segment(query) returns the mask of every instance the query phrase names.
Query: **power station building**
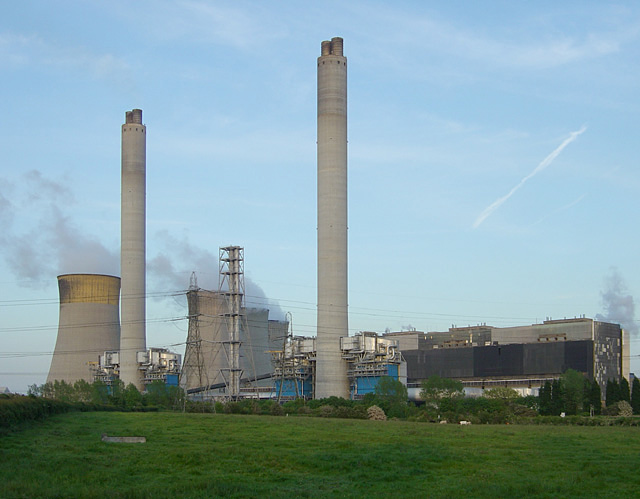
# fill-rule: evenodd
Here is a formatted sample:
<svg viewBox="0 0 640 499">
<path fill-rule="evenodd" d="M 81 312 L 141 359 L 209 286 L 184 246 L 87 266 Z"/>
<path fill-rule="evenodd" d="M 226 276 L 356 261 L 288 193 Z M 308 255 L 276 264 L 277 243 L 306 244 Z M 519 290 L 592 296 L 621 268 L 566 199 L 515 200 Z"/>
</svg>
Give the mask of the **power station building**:
<svg viewBox="0 0 640 499">
<path fill-rule="evenodd" d="M 189 393 L 199 393 L 208 396 L 230 396 L 230 368 L 232 364 L 230 344 L 230 327 L 229 302 L 224 292 L 199 289 L 189 289 L 187 293 L 189 313 L 189 329 L 180 385 Z M 240 314 L 240 326 L 238 344 L 240 379 L 239 391 L 243 392 L 245 388 L 253 393 L 262 380 L 267 380 L 266 384 L 270 384 L 273 371 L 271 360 L 271 351 L 282 346 L 283 340 L 287 333 L 288 323 L 283 321 L 268 320 L 269 310 L 265 308 L 250 308 L 242 307 Z"/>
<path fill-rule="evenodd" d="M 258 382 L 275 387 L 278 397 L 357 398 L 373 390 L 381 376 L 390 376 L 414 386 L 433 375 L 460 380 L 468 388 L 483 388 L 499 385 L 531 389 L 573 368 L 604 386 L 609 379 L 629 378 L 629 337 L 619 325 L 583 318 L 545 321 L 541 324 L 501 328 L 484 325 L 448 329 L 444 332 L 401 331 L 382 335 L 365 331 L 350 337 L 348 317 L 347 156 L 347 65 L 342 38 L 336 37 L 321 43 L 321 55 L 317 59 L 317 337 L 289 337 L 287 322 L 269 320 L 269 310 L 244 305 L 243 249 L 237 245 L 221 248 L 220 288 L 214 292 L 191 286 L 188 292 L 189 328 L 179 385 L 189 393 L 215 397 L 258 396 Z M 59 332 L 47 381 L 112 380 L 117 377 L 140 388 L 157 378 L 177 384 L 181 357 L 164 349 L 146 347 L 146 235 L 146 130 L 140 109 L 127 110 L 122 128 L 121 165 L 121 277 L 86 274 L 59 275 L 60 309 Z"/>
<path fill-rule="evenodd" d="M 467 388 L 489 388 L 493 386 L 510 386 L 516 388 L 537 388 L 549 380 L 556 379 L 568 369 L 574 369 L 595 380 L 602 388 L 609 379 L 629 378 L 629 335 L 617 324 L 596 321 L 588 318 L 547 320 L 540 324 L 524 326 L 499 328 L 485 325 L 464 327 L 452 327 L 446 332 L 432 332 L 408 331 L 388 333 L 383 337 L 397 340 L 399 348 L 407 363 L 407 377 L 409 386 L 414 386 L 433 375 L 460 380 Z"/>
<path fill-rule="evenodd" d="M 79 380 L 92 382 L 93 378 L 89 364 L 96 361 L 100 355 L 109 350 L 118 350 L 120 341 L 120 323 L 119 312 L 120 278 L 114 276 L 91 274 L 67 274 L 58 276 L 58 282 L 60 305 L 58 334 L 49 372 L 46 382 L 63 381 L 72 384 Z"/>
<path fill-rule="evenodd" d="M 373 391 L 381 377 L 390 377 L 406 384 L 406 365 L 398 348 L 398 340 L 380 337 L 376 332 L 361 332 L 355 335 L 340 338 L 340 349 L 341 359 L 347 368 L 346 378 L 350 392 L 345 398 L 358 399 Z M 275 390 L 277 398 L 326 398 L 316 392 L 317 358 L 318 360 L 317 338 L 295 336 L 287 338 L 283 348 L 274 351 L 274 368 Z"/>
</svg>

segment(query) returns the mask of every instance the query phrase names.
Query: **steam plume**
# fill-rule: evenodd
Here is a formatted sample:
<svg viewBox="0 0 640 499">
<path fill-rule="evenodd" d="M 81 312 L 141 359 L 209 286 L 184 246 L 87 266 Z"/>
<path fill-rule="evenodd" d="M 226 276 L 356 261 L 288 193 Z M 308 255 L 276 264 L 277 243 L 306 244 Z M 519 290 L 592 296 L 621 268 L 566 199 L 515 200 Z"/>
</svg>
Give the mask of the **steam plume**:
<svg viewBox="0 0 640 499">
<path fill-rule="evenodd" d="M 165 231 L 161 231 L 156 234 L 156 238 L 161 241 L 163 250 L 148 262 L 147 269 L 155 285 L 166 289 L 177 290 L 187 289 L 192 271 L 196 273 L 199 288 L 216 291 L 218 287 L 219 264 L 218 256 L 207 250 L 195 247 L 185 239 L 178 239 Z M 268 308 L 270 319 L 284 320 L 284 314 L 277 303 L 267 298 L 262 288 L 245 275 L 245 302 L 247 307 Z"/>
<path fill-rule="evenodd" d="M 0 205 L 2 212 L 0 219 L 0 240 L 1 254 L 16 277 L 27 287 L 39 287 L 48 282 L 55 282 L 55 275 L 67 273 L 99 273 L 117 275 L 118 267 L 118 258 L 115 252 L 111 251 L 95 238 L 78 228 L 65 212 L 68 206 L 74 202 L 72 194 L 66 186 L 44 176 L 36 169 L 23 174 L 19 181 L 19 188 L 4 180 L 0 181 L 0 185 L 4 192 L 0 194 Z M 20 228 L 15 227 L 13 221 L 17 212 L 31 214 L 32 218 L 27 222 L 21 222 Z"/>
<path fill-rule="evenodd" d="M 605 277 L 605 289 L 601 293 L 601 299 L 604 310 L 604 314 L 597 314 L 595 318 L 600 321 L 618 323 L 634 337 L 638 334 L 638 327 L 635 321 L 635 307 L 634 298 L 628 293 L 625 282 L 616 268 L 611 268 L 609 275 Z"/>
<path fill-rule="evenodd" d="M 516 186 L 512 188 L 510 192 L 495 201 L 490 205 L 481 213 L 473 224 L 473 228 L 475 229 L 479 226 L 496 210 L 530 179 L 549 166 L 562 151 L 562 150 L 587 129 L 584 125 L 580 130 L 571 132 L 570 136 L 566 139 L 550 154 L 529 174 L 522 179 Z"/>
</svg>

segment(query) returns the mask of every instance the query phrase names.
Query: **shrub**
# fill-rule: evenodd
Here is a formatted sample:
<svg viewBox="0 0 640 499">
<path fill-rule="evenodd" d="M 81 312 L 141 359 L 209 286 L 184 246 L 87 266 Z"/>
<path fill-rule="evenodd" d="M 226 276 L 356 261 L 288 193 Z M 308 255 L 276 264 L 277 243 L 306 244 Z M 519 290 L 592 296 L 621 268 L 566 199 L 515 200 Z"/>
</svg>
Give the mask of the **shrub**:
<svg viewBox="0 0 640 499">
<path fill-rule="evenodd" d="M 285 409 L 280 404 L 276 403 L 271 407 L 271 415 L 278 416 L 283 416 L 285 413 Z"/>
<path fill-rule="evenodd" d="M 386 415 L 383 410 L 379 407 L 375 405 L 371 406 L 367 409 L 367 416 L 369 420 L 375 420 L 386 421 L 387 419 Z"/>
<path fill-rule="evenodd" d="M 298 408 L 297 414 L 300 415 L 308 415 L 312 414 L 312 412 L 310 408 L 306 406 L 302 406 Z"/>
<path fill-rule="evenodd" d="M 317 414 L 321 417 L 330 417 L 332 416 L 334 411 L 334 407 L 330 405 L 321 405 L 317 410 Z"/>
<path fill-rule="evenodd" d="M 612 416 L 630 417 L 634 414 L 630 404 L 626 400 L 621 400 L 611 406 L 607 407 L 603 409 L 603 413 L 607 415 Z"/>
<path fill-rule="evenodd" d="M 31 396 L 24 396 L 16 395 L 0 399 L 0 427 L 8 428 L 24 422 L 42 419 L 52 415 L 79 409 L 80 405 L 71 403 Z"/>
</svg>

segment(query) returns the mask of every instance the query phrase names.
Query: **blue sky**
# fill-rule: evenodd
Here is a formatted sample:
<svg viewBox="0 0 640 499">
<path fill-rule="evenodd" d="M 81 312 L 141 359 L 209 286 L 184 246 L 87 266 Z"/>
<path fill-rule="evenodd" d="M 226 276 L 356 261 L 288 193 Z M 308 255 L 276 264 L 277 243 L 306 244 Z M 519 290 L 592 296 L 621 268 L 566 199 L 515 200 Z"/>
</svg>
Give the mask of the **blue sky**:
<svg viewBox="0 0 640 499">
<path fill-rule="evenodd" d="M 523 325 L 553 318 L 601 315 L 636 329 L 632 298 L 640 292 L 640 269 L 637 262 L 640 177 L 638 154 L 640 7 L 636 2 L 372 2 L 55 1 L 0 3 L 0 89 L 3 97 L 0 125 L 0 384 L 19 391 L 45 380 L 57 333 L 58 305 L 56 274 L 78 272 L 119 273 L 120 201 L 120 129 L 126 109 L 141 108 L 148 131 L 147 166 L 148 346 L 181 344 L 186 339 L 186 301 L 181 296 L 195 270 L 201 287 L 216 287 L 218 247 L 231 244 L 244 246 L 251 301 L 292 313 L 294 334 L 315 335 L 316 269 L 316 63 L 322 40 L 343 36 L 348 63 L 349 121 L 349 288 L 351 334 L 361 330 L 445 330 L 453 324 Z M 640 370 L 640 336 L 632 340 L 632 370 Z"/>
</svg>

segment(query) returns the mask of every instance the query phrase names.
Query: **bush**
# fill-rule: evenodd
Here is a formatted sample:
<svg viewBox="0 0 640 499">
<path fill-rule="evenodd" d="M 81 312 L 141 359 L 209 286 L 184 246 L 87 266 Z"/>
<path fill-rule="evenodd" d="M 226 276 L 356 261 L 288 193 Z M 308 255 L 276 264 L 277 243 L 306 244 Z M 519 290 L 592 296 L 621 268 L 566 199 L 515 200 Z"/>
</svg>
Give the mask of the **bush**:
<svg viewBox="0 0 640 499">
<path fill-rule="evenodd" d="M 387 419 L 386 415 L 383 410 L 379 407 L 375 405 L 373 405 L 367 408 L 367 416 L 369 420 L 375 420 L 386 421 Z"/>
<path fill-rule="evenodd" d="M 321 417 L 333 417 L 334 407 L 330 405 L 323 405 L 318 408 L 316 413 Z"/>
<path fill-rule="evenodd" d="M 20 424 L 27 421 L 32 421 L 42 419 L 52 415 L 77 410 L 83 405 L 42 398 L 33 396 L 27 396 L 14 395 L 0 399 L 0 427 L 7 428 Z"/>
<path fill-rule="evenodd" d="M 271 407 L 271 415 L 278 416 L 283 416 L 285 413 L 285 409 L 280 404 L 276 403 Z"/>
<path fill-rule="evenodd" d="M 626 400 L 621 400 L 610 406 L 605 408 L 602 412 L 606 415 L 611 416 L 631 417 L 633 415 L 633 411 L 631 406 Z"/>
</svg>

